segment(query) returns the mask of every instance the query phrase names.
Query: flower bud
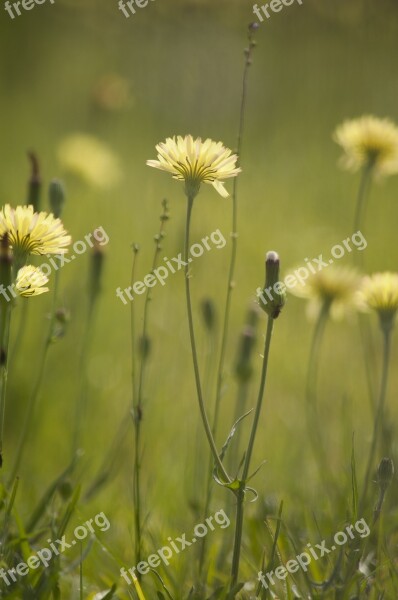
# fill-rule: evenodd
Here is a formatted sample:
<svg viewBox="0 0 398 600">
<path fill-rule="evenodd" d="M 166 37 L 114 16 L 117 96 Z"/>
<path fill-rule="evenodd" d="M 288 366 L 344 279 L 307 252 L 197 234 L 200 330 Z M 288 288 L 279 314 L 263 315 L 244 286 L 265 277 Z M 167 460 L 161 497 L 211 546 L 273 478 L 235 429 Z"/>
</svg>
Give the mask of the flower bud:
<svg viewBox="0 0 398 600">
<path fill-rule="evenodd" d="M 28 152 L 28 157 L 31 164 L 31 175 L 28 184 L 27 204 L 33 206 L 35 212 L 39 212 L 40 206 L 41 176 L 40 178 L 39 163 L 36 154 L 33 152 Z"/>
<path fill-rule="evenodd" d="M 382 491 L 385 492 L 391 483 L 393 479 L 394 475 L 394 464 L 391 458 L 384 457 L 379 464 L 377 473 L 378 477 L 378 483 Z"/>
<path fill-rule="evenodd" d="M 209 298 L 205 298 L 201 303 L 201 307 L 200 305 L 203 320 L 207 330 L 210 332 L 214 330 L 216 322 L 216 315 L 214 302 Z"/>
<path fill-rule="evenodd" d="M 280 268 L 280 262 L 279 255 L 273 251 L 267 253 L 265 262 L 266 278 L 263 292 L 260 296 L 260 306 L 271 318 L 276 319 L 279 315 L 286 301 L 286 286 L 279 280 Z"/>
<path fill-rule="evenodd" d="M 49 188 L 49 200 L 51 211 L 57 219 L 61 216 L 63 207 L 65 200 L 65 190 L 63 185 L 61 181 L 55 179 L 50 182 Z"/>
</svg>

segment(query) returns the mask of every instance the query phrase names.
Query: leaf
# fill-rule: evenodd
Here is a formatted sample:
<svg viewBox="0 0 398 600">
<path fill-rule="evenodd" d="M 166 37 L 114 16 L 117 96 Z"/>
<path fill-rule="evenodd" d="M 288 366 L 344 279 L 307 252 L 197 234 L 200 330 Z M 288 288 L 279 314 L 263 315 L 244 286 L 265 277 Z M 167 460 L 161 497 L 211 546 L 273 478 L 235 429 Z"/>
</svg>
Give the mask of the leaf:
<svg viewBox="0 0 398 600">
<path fill-rule="evenodd" d="M 246 413 L 239 418 L 234 424 L 231 429 L 229 434 L 222 448 L 219 457 L 220 455 L 220 460 L 223 461 L 229 446 L 236 432 L 236 429 L 240 422 L 244 420 L 253 410 L 252 408 L 251 410 Z"/>
</svg>

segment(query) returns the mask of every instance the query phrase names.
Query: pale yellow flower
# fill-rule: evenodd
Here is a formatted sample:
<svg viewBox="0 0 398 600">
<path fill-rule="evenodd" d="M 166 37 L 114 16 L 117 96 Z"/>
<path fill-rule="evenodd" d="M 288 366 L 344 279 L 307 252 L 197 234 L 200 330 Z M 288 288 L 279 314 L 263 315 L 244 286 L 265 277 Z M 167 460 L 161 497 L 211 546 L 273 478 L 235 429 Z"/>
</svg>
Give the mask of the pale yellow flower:
<svg viewBox="0 0 398 600">
<path fill-rule="evenodd" d="M 45 212 L 35 213 L 32 205 L 26 206 L 19 206 L 14 209 L 7 203 L 0 212 L 0 238 L 7 234 L 13 253 L 19 256 L 25 257 L 29 254 L 41 255 L 46 254 L 65 254 L 71 242 L 71 238 L 65 230 L 61 220 Z"/>
<path fill-rule="evenodd" d="M 357 294 L 360 284 L 360 278 L 356 270 L 348 267 L 327 266 L 320 271 L 310 275 L 305 281 L 289 288 L 290 292 L 297 296 L 308 300 L 307 314 L 311 320 L 318 317 L 323 307 L 327 308 L 332 318 L 338 320 L 344 317 L 349 312 L 357 306 Z"/>
<path fill-rule="evenodd" d="M 48 283 L 48 279 L 40 269 L 31 265 L 21 267 L 18 272 L 15 284 L 15 288 L 18 294 L 23 297 L 35 296 L 49 291 L 49 287 L 43 287 Z"/>
<path fill-rule="evenodd" d="M 342 165 L 349 170 L 355 171 L 366 166 L 372 167 L 376 175 L 390 175 L 398 172 L 398 127 L 389 119 L 382 119 L 372 116 L 363 116 L 363 117 L 345 122 L 337 128 L 334 134 L 334 139 L 343 149 Z"/>
<path fill-rule="evenodd" d="M 118 158 L 108 146 L 95 137 L 90 135 L 77 133 L 67 137 L 59 144 L 57 152 L 59 161 L 61 165 L 66 171 L 71 173 L 80 177 L 89 184 L 100 189 L 108 189 L 116 185 L 121 180 L 121 170 Z"/>
<path fill-rule="evenodd" d="M 371 309 L 377 312 L 381 320 L 382 324 L 392 325 L 398 310 L 398 273 L 390 272 L 382 272 L 364 278 L 360 289 L 358 295 L 359 304 L 362 309 Z"/>
<path fill-rule="evenodd" d="M 184 137 L 180 136 L 166 139 L 166 141 L 157 145 L 158 160 L 148 160 L 146 164 L 172 174 L 174 179 L 185 181 L 186 193 L 194 196 L 198 193 L 201 183 L 211 184 L 222 197 L 229 197 L 222 180 L 236 176 L 242 171 L 236 165 L 238 158 L 232 151 L 224 147 L 221 142 L 215 142 L 207 138 L 203 143 L 201 138 L 194 139 L 190 134 Z"/>
</svg>

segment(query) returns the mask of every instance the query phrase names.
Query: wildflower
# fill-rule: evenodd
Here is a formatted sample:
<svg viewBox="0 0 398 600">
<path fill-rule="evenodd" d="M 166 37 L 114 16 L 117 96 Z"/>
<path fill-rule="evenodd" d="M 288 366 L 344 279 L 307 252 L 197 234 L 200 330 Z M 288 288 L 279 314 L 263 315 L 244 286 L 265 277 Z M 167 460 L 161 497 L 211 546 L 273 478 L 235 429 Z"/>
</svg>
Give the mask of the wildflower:
<svg viewBox="0 0 398 600">
<path fill-rule="evenodd" d="M 185 182 L 186 194 L 191 197 L 195 197 L 199 191 L 201 183 L 211 184 L 222 197 L 229 197 L 228 193 L 224 187 L 223 179 L 237 176 L 242 171 L 236 165 L 238 158 L 232 151 L 224 147 L 222 143 L 206 139 L 203 143 L 201 138 L 194 139 L 189 135 L 184 138 L 180 136 L 166 139 L 166 141 L 157 145 L 158 160 L 148 160 L 146 165 L 171 173 L 174 179 Z"/>
<path fill-rule="evenodd" d="M 360 307 L 366 309 L 371 309 L 377 312 L 382 326 L 389 329 L 393 326 L 396 314 L 398 310 L 398 273 L 386 272 L 373 274 L 364 278 L 358 295 Z"/>
<path fill-rule="evenodd" d="M 45 212 L 34 212 L 33 206 L 19 206 L 15 209 L 6 204 L 0 212 L 0 237 L 7 235 L 13 251 L 14 255 L 25 258 L 29 254 L 41 255 L 44 254 L 65 254 L 67 251 L 67 246 L 71 243 L 71 239 L 65 230 L 61 221 L 52 215 Z"/>
<path fill-rule="evenodd" d="M 363 117 L 345 122 L 337 128 L 334 134 L 334 139 L 343 149 L 345 153 L 342 158 L 342 165 L 349 170 L 355 171 L 366 166 L 371 167 L 378 176 L 398 173 L 398 128 L 390 119 L 382 119 L 372 116 L 363 116 Z"/>
<path fill-rule="evenodd" d="M 280 267 L 280 262 L 279 255 L 273 251 L 269 251 L 266 256 L 265 267 L 266 279 L 263 292 L 260 296 L 260 306 L 271 318 L 276 319 L 283 309 L 286 299 L 286 287 L 280 281 L 279 275 Z M 267 301 L 265 295 L 269 296 Z"/>
<path fill-rule="evenodd" d="M 79 176 L 89 184 L 100 189 L 109 189 L 118 183 L 121 178 L 121 171 L 118 159 L 110 148 L 105 144 L 94 136 L 83 134 L 73 134 L 64 139 L 60 144 L 58 148 L 58 158 L 61 165 L 65 170 Z"/>
<path fill-rule="evenodd" d="M 49 288 L 43 287 L 48 283 L 48 279 L 40 269 L 31 265 L 21 267 L 18 272 L 15 287 L 18 294 L 23 297 L 35 296 L 49 291 Z"/>
<path fill-rule="evenodd" d="M 348 310 L 356 306 L 356 294 L 359 288 L 360 283 L 360 279 L 357 273 L 354 269 L 347 267 L 328 266 L 327 268 L 310 275 L 307 279 L 290 290 L 295 296 L 307 299 L 309 300 L 308 309 L 308 316 L 312 319 L 316 319 L 324 307 L 334 319 L 341 319 Z"/>
</svg>

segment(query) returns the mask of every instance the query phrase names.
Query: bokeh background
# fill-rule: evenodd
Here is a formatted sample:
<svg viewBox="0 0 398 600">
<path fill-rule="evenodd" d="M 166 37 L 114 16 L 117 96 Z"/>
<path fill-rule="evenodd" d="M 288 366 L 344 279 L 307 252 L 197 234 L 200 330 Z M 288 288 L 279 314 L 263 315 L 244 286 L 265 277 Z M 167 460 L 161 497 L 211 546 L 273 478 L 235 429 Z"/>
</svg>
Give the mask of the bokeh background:
<svg viewBox="0 0 398 600">
<path fill-rule="evenodd" d="M 162 198 L 168 198 L 171 216 L 164 245 L 164 256 L 176 256 L 183 248 L 185 205 L 182 186 L 165 175 L 145 167 L 146 159 L 155 158 L 155 144 L 167 136 L 186 133 L 215 139 L 235 148 L 247 27 L 254 18 L 250 0 L 156 0 L 127 20 L 118 9 L 116 0 L 96 1 L 55 0 L 11 20 L 3 9 L 0 14 L 0 75 L 1 79 L 0 196 L 3 203 L 25 203 L 29 167 L 25 152 L 32 148 L 38 155 L 45 187 L 53 176 L 64 179 L 68 194 L 63 221 L 75 240 L 81 239 L 95 227 L 102 226 L 109 236 L 105 270 L 88 365 L 87 409 L 80 478 L 86 488 L 109 451 L 131 400 L 130 310 L 115 295 L 116 288 L 129 286 L 132 242 L 141 244 L 138 279 L 149 273 Z M 230 429 L 236 388 L 232 367 L 247 307 L 264 279 L 264 252 L 274 248 L 280 254 L 284 271 L 324 252 L 351 234 L 359 177 L 338 169 L 339 150 L 331 138 L 334 129 L 342 120 L 370 113 L 398 121 L 398 4 L 393 0 L 306 0 L 303 5 L 293 4 L 260 25 L 249 83 L 239 194 L 239 248 L 219 443 L 223 442 Z M 145 397 L 143 470 L 146 509 L 150 515 L 150 528 L 159 541 L 188 529 L 194 523 L 189 503 L 203 487 L 194 474 L 198 415 L 185 314 L 183 276 L 181 272 L 153 290 L 150 332 L 153 345 Z M 285 499 L 285 510 L 292 520 L 327 503 L 320 491 L 309 447 L 304 415 L 305 376 L 313 325 L 306 319 L 304 301 L 291 297 L 275 327 L 265 406 L 253 462 L 268 461 L 255 481 L 261 497 L 253 513 L 269 502 Z M 78 388 L 79 356 L 86 315 L 89 254 L 62 269 L 60 300 L 72 314 L 66 336 L 52 347 L 28 449 L 21 472 L 21 494 L 18 507 L 22 515 L 28 514 L 46 486 L 69 462 L 73 419 Z M 328 326 L 321 358 L 321 407 L 325 441 L 336 474 L 349 481 L 352 434 L 355 430 L 358 456 L 363 456 L 370 439 L 372 423 L 356 317 Z M 10 368 L 6 452 L 10 457 L 15 449 L 47 327 L 51 298 L 45 295 L 32 300 L 24 343 Z M 132 560 L 132 428 L 117 457 L 113 480 L 79 510 L 88 517 L 104 510 L 113 524 L 107 538 L 114 553 Z M 397 270 L 398 177 L 374 185 L 363 231 L 369 244 L 364 256 L 365 271 Z M 64 171 L 57 152 L 63 139 L 73 133 L 89 133 L 108 145 L 119 161 L 122 176 L 117 185 L 101 186 Z M 223 250 L 209 252 L 195 262 L 192 284 L 196 309 L 204 297 L 214 299 L 221 324 L 230 244 Z M 205 185 L 196 204 L 192 237 L 199 239 L 219 228 L 228 239 L 231 228 L 231 204 Z M 387 404 L 395 418 L 398 375 L 393 367 Z M 201 362 L 205 364 L 206 341 L 198 309 L 196 314 Z M 259 370 L 265 319 L 261 323 L 256 365 Z M 139 324 L 144 301 L 141 295 L 134 300 Z M 215 493 L 214 510 L 221 508 L 224 491 Z M 382 345 L 374 318 L 374 343 Z M 398 346 L 395 338 L 392 363 L 396 366 Z M 350 254 L 340 264 L 353 264 Z"/>
</svg>

